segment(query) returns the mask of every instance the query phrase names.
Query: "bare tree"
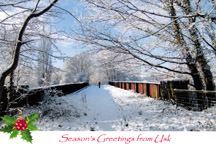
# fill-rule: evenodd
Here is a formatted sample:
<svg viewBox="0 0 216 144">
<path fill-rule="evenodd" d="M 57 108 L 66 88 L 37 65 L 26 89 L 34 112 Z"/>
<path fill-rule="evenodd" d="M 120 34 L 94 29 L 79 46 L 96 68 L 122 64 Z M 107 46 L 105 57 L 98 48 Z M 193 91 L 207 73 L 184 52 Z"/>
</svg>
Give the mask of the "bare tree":
<svg viewBox="0 0 216 144">
<path fill-rule="evenodd" d="M 54 0 L 48 4 L 49 5 L 44 8 L 40 9 L 39 7 L 40 3 L 40 0 L 36 1 L 35 7 L 32 9 L 26 7 L 22 5 L 19 4 L 23 3 L 22 4 L 28 1 L 25 0 L 21 1 L 17 1 L 5 3 L 1 3 L 0 5 L 2 9 L 1 10 L 7 14 L 7 16 L 6 18 L 1 21 L 1 24 L 6 25 L 9 23 L 4 23 L 7 19 L 11 18 L 14 16 L 24 12 L 30 11 L 30 13 L 28 14 L 20 27 L 21 28 L 15 28 L 20 30 L 16 34 L 16 41 L 14 42 L 6 39 L 2 40 L 6 43 L 13 43 L 10 45 L 15 45 L 14 49 L 14 53 L 13 57 L 12 62 L 8 68 L 0 74 L 0 100 L 2 99 L 3 85 L 4 87 L 5 80 L 7 76 L 15 70 L 18 65 L 19 59 L 20 57 L 21 47 L 29 42 L 33 41 L 25 38 L 24 40 L 24 36 L 25 32 L 28 28 L 28 26 L 29 22 L 35 18 L 39 17 L 49 11 L 58 0 Z M 12 15 L 10 15 L 5 12 L 2 7 L 22 7 L 22 11 Z"/>
<path fill-rule="evenodd" d="M 142 62 L 144 66 L 153 67 L 164 71 L 191 76 L 195 88 L 199 90 L 202 89 L 214 90 L 215 86 L 212 73 L 208 61 L 209 55 L 205 53 L 206 47 L 210 48 L 202 39 L 205 35 L 200 36 L 201 27 L 199 22 L 204 23 L 210 23 L 215 20 L 212 10 L 215 6 L 209 1 L 203 4 L 199 1 L 192 2 L 187 0 L 183 1 L 173 0 L 158 0 L 154 1 L 148 0 L 137 1 L 121 0 L 110 1 L 106 0 L 105 1 L 95 0 L 86 0 L 89 4 L 88 10 L 90 14 L 83 18 L 80 18 L 82 25 L 80 33 L 76 31 L 74 38 L 101 50 L 106 49 L 117 53 L 130 55 L 136 59 Z M 207 11 L 205 7 L 211 7 Z M 182 67 L 187 67 L 186 69 L 182 69 Z"/>
</svg>

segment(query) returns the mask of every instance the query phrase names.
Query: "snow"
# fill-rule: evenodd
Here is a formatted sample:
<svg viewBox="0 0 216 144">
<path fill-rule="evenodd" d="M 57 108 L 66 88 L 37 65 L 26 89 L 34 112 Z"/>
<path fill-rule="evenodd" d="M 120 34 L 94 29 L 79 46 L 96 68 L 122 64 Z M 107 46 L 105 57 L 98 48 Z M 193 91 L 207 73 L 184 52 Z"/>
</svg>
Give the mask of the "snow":
<svg viewBox="0 0 216 144">
<path fill-rule="evenodd" d="M 109 81 L 111 82 L 115 82 L 120 83 L 118 82 L 125 83 L 139 83 L 152 84 L 160 84 L 160 82 L 156 82 L 144 81 Z"/>
<path fill-rule="evenodd" d="M 24 114 L 35 112 L 39 112 L 40 116 L 36 124 L 40 130 L 45 131 L 49 130 L 54 131 L 54 130 L 63 131 L 216 131 L 216 107 L 214 107 L 202 112 L 189 111 L 183 108 L 170 104 L 170 103 L 155 99 L 129 91 L 118 88 L 108 85 L 103 85 L 99 89 L 97 85 L 91 85 L 78 92 L 61 97 L 53 97 L 46 100 L 39 106 L 24 108 L 23 110 Z"/>
<path fill-rule="evenodd" d="M 167 79 L 163 79 L 162 82 L 176 82 L 174 81 L 179 82 L 183 82 L 187 81 L 185 82 L 189 81 L 187 79 L 175 78 L 171 78 Z"/>
<path fill-rule="evenodd" d="M 83 84 L 87 82 L 77 82 L 75 83 L 70 83 L 58 84 L 54 85 L 46 86 L 37 87 L 29 88 L 29 90 L 35 90 L 39 89 L 50 88 L 59 86 L 63 86 L 77 84 Z"/>
</svg>

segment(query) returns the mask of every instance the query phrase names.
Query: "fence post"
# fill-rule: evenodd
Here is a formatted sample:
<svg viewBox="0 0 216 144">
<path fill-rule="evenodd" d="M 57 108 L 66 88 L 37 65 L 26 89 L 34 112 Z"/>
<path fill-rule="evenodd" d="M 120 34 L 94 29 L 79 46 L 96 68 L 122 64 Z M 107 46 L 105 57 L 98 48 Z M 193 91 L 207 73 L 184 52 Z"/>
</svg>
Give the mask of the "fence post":
<svg viewBox="0 0 216 144">
<path fill-rule="evenodd" d="M 176 105 L 176 109 L 179 105 L 178 98 L 176 95 L 175 89 L 173 89 L 173 94 L 175 99 Z"/>
<path fill-rule="evenodd" d="M 207 109 L 206 94 L 207 93 L 203 93 L 202 95 L 202 99 L 203 109 Z"/>
<path fill-rule="evenodd" d="M 169 80 L 165 80 L 160 82 L 161 94 L 163 100 L 171 100 L 171 99 L 175 100 L 178 104 L 178 105 L 182 104 L 186 106 L 188 106 L 189 102 L 189 97 L 186 93 L 186 95 L 184 95 L 184 97 L 180 94 L 174 92 L 174 89 L 188 89 L 189 80 L 181 79 L 171 79 Z"/>
</svg>

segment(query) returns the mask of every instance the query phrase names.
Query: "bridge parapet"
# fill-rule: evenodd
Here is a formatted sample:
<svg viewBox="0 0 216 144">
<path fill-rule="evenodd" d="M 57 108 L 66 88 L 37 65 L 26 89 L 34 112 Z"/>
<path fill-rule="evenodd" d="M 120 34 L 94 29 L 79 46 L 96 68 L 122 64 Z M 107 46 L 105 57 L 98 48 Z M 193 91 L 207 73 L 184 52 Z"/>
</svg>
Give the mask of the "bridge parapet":
<svg viewBox="0 0 216 144">
<path fill-rule="evenodd" d="M 159 82 L 155 82 L 137 81 L 110 81 L 109 84 L 126 90 L 131 90 L 138 93 L 153 97 L 154 98 L 162 98 L 163 100 L 167 100 L 174 99 L 176 96 L 173 91 L 175 89 L 188 89 L 189 80 L 179 79 L 171 79 L 167 80 L 164 80 Z"/>
<path fill-rule="evenodd" d="M 45 95 L 48 94 L 51 96 L 52 96 L 56 95 L 61 96 L 72 93 L 85 87 L 89 85 L 90 84 L 86 82 L 87 83 L 64 84 L 58 85 L 54 85 L 36 88 L 30 89 L 26 85 L 23 89 L 23 85 L 21 88 L 17 88 L 16 93 L 15 91 L 14 96 L 12 100 L 11 98 L 10 105 L 11 108 L 16 107 L 22 107 L 26 105 L 30 105 L 30 106 L 34 105 L 38 105 L 41 101 L 42 102 Z M 0 101 L 0 116 L 4 115 L 8 105 L 8 100 L 6 99 Z M 4 87 L 3 95 L 7 95 L 8 91 L 6 87 Z"/>
<path fill-rule="evenodd" d="M 159 82 L 161 83 L 153 82 L 146 82 L 138 81 L 140 82 L 134 81 L 113 81 L 109 82 L 109 84 L 114 86 L 128 90 L 131 90 L 138 93 L 147 95 L 157 99 L 160 98 L 160 99 L 169 101 L 177 106 L 182 106 L 190 110 L 200 111 L 206 109 L 206 108 L 216 104 L 215 98 L 216 96 L 216 91 L 195 91 L 189 90 L 189 80 L 183 79 L 169 79 L 165 80 Z M 209 103 L 208 98 L 212 100 L 212 104 L 207 104 Z M 201 98 L 197 97 L 200 96 Z"/>
<path fill-rule="evenodd" d="M 138 93 L 147 95 L 155 98 L 159 98 L 160 96 L 160 83 L 156 82 L 150 82 L 134 81 L 110 81 L 109 84 L 114 86 L 117 87 L 127 90 L 131 90 Z"/>
</svg>

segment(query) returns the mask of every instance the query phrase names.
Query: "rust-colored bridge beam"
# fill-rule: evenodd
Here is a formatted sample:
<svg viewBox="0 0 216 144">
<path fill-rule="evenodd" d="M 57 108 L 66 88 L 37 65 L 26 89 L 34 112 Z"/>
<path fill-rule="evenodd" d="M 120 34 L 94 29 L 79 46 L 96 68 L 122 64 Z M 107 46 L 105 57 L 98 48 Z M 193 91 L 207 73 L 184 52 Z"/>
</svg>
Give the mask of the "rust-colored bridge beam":
<svg viewBox="0 0 216 144">
<path fill-rule="evenodd" d="M 154 98 L 159 98 L 160 96 L 160 84 L 158 83 L 144 82 L 128 81 L 116 81 L 112 82 L 109 82 L 109 84 L 114 86 L 117 87 L 127 90 L 131 90 L 138 93 L 148 95 L 146 96 L 150 96 Z"/>
</svg>

